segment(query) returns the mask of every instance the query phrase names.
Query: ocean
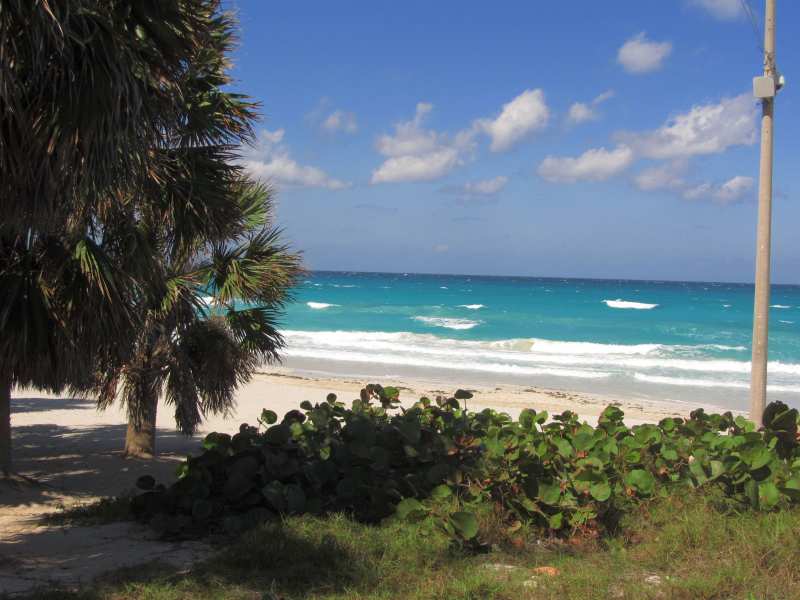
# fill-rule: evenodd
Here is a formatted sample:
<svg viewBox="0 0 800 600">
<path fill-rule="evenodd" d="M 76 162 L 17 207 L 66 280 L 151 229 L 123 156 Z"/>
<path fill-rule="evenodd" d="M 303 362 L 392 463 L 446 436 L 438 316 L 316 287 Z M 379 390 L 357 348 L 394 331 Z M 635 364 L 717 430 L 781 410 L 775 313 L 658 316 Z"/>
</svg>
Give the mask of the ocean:
<svg viewBox="0 0 800 600">
<path fill-rule="evenodd" d="M 371 379 L 413 377 L 471 384 L 513 384 L 589 392 L 631 398 L 670 400 L 742 410 L 748 406 L 753 285 L 722 283 L 570 279 L 338 272 L 313 272 L 297 288 L 280 327 L 287 341 L 285 364 L 294 369 L 326 375 L 344 375 Z M 771 299 L 769 397 L 800 406 L 800 286 L 774 286 Z"/>
</svg>

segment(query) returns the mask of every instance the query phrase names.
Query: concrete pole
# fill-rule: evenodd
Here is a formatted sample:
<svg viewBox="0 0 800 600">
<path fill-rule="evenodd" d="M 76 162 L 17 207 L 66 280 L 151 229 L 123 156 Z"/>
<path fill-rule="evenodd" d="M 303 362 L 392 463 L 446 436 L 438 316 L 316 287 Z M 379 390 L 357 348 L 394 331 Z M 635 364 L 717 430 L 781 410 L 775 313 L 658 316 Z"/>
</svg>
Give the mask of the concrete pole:
<svg viewBox="0 0 800 600">
<path fill-rule="evenodd" d="M 767 386 L 768 332 L 770 289 L 771 232 L 772 210 L 773 145 L 773 128 L 774 96 L 762 99 L 761 143 L 756 261 L 751 384 L 751 404 L 750 419 L 761 427 L 766 402 Z M 765 22 L 764 61 L 764 76 L 775 77 L 775 12 L 776 0 L 766 0 Z"/>
</svg>

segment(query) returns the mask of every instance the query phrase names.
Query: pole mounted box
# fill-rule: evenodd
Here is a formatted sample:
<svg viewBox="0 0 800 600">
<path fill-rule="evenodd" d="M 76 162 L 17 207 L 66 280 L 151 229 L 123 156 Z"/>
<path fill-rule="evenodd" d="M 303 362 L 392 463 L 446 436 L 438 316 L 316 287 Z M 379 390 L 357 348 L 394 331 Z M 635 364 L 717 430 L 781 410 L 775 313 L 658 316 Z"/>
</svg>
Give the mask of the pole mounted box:
<svg viewBox="0 0 800 600">
<path fill-rule="evenodd" d="M 756 98 L 764 99 L 775 97 L 777 88 L 775 79 L 770 76 L 761 76 L 753 78 L 753 93 Z"/>
</svg>

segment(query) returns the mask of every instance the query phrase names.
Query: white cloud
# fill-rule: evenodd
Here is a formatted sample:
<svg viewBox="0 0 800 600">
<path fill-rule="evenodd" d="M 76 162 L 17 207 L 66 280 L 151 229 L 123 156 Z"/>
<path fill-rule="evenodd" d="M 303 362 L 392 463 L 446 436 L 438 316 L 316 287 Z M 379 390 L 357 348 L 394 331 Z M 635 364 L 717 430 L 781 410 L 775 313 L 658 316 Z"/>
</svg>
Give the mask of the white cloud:
<svg viewBox="0 0 800 600">
<path fill-rule="evenodd" d="M 617 60 L 629 73 L 640 74 L 654 71 L 661 68 L 663 62 L 670 54 L 672 50 L 672 44 L 668 42 L 655 42 L 647 39 L 645 31 L 627 40 L 620 48 L 618 52 Z"/>
<path fill-rule="evenodd" d="M 357 132 L 358 128 L 356 117 L 354 113 L 340 110 L 336 110 L 331 113 L 322 121 L 321 126 L 324 131 L 331 133 L 342 132 L 352 134 Z"/>
<path fill-rule="evenodd" d="M 480 119 L 475 122 L 475 128 L 487 134 L 491 139 L 490 149 L 494 152 L 504 151 L 543 128 L 547 125 L 550 114 L 542 89 L 525 91 L 504 105 L 499 115 L 492 119 Z"/>
<path fill-rule="evenodd" d="M 508 177 L 504 176 L 499 176 L 489 179 L 465 183 L 461 190 L 466 195 L 490 196 L 498 193 L 504 189 L 508 182 Z"/>
<path fill-rule="evenodd" d="M 285 129 L 279 129 L 272 132 L 268 130 L 264 129 L 259 133 L 259 142 L 262 146 L 267 145 L 271 146 L 282 142 L 285 134 Z"/>
<path fill-rule="evenodd" d="M 688 113 L 681 114 L 668 121 L 661 127 L 653 131 L 640 133 L 623 132 L 616 135 L 617 140 L 632 147 L 642 157 L 659 159 L 682 158 L 698 155 L 721 153 L 731 146 L 753 144 L 756 140 L 756 132 L 757 116 L 755 102 L 748 93 L 732 98 L 725 98 L 717 104 L 710 104 L 693 107 Z"/>
<path fill-rule="evenodd" d="M 597 119 L 599 114 L 596 108 L 601 104 L 614 96 L 613 90 L 609 90 L 599 95 L 591 101 L 591 103 L 576 102 L 571 105 L 568 111 L 567 118 L 567 124 L 574 125 L 584 122 Z"/>
<path fill-rule="evenodd" d="M 372 173 L 372 183 L 401 182 L 426 181 L 438 179 L 446 174 L 460 164 L 459 154 L 454 148 L 444 148 L 443 149 L 422 155 L 408 155 L 389 158 L 377 169 Z"/>
<path fill-rule="evenodd" d="M 539 175 L 550 182 L 569 183 L 580 181 L 603 181 L 623 171 L 633 162 L 634 154 L 630 148 L 625 145 L 621 145 L 610 151 L 605 148 L 593 149 L 588 150 L 578 157 L 560 157 L 548 156 L 540 164 L 537 171 Z"/>
<path fill-rule="evenodd" d="M 633 180 L 639 189 L 646 191 L 669 190 L 680 193 L 684 198 L 691 200 L 698 200 L 707 199 L 719 204 L 729 204 L 741 199 L 754 187 L 754 178 L 743 176 L 736 176 L 721 184 L 716 185 L 710 182 L 692 183 L 685 180 L 684 175 L 688 167 L 688 160 L 676 160 L 643 170 Z"/>
<path fill-rule="evenodd" d="M 702 7 L 718 19 L 727 20 L 736 19 L 743 14 L 741 0 L 691 0 L 692 4 Z"/>
<path fill-rule="evenodd" d="M 671 162 L 648 168 L 642 171 L 634 177 L 634 181 L 638 188 L 644 191 L 652 191 L 665 189 L 680 190 L 686 185 L 683 177 L 688 165 L 687 161 L 683 160 L 676 160 Z"/>
<path fill-rule="evenodd" d="M 247 149 L 243 161 L 243 165 L 246 171 L 253 177 L 279 185 L 309 187 L 320 187 L 335 190 L 345 189 L 351 185 L 349 183 L 333 178 L 317 167 L 301 165 L 292 158 L 287 148 L 282 145 L 285 131 L 280 129 L 275 131 L 261 130 L 255 147 Z"/>
<path fill-rule="evenodd" d="M 575 102 L 570 106 L 567 117 L 568 124 L 578 124 L 587 121 L 593 120 L 597 118 L 597 113 L 589 105 L 579 102 Z"/>
<path fill-rule="evenodd" d="M 372 183 L 425 181 L 437 179 L 445 175 L 464 162 L 466 154 L 472 150 L 474 133 L 469 130 L 460 132 L 451 138 L 445 134 L 423 128 L 423 122 L 433 108 L 431 104 L 421 102 L 417 104 L 414 118 L 409 121 L 396 123 L 394 135 L 385 134 L 379 137 L 376 144 L 378 151 L 387 158 L 372 174 Z"/>
<path fill-rule="evenodd" d="M 438 244 L 433 247 L 433 251 L 437 253 L 445 253 L 449 251 L 449 246 L 445 244 Z"/>
<path fill-rule="evenodd" d="M 702 199 L 710 199 L 717 203 L 727 205 L 742 199 L 754 188 L 754 178 L 743 176 L 736 176 L 719 185 L 712 184 L 707 182 L 689 187 L 683 192 L 683 196 L 687 199 L 693 200 Z"/>
</svg>

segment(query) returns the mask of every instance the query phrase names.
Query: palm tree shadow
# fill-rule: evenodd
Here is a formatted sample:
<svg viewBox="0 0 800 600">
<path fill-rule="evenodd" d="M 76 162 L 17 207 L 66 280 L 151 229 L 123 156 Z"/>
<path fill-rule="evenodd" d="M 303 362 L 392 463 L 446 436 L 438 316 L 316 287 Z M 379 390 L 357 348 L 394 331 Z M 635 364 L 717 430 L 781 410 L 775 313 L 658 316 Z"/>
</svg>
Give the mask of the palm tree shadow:
<svg viewBox="0 0 800 600">
<path fill-rule="evenodd" d="M 23 397 L 13 397 L 11 400 L 11 408 L 12 414 L 23 413 L 44 412 L 54 410 L 91 410 L 96 409 L 96 403 L 93 399 L 85 398 Z"/>
<path fill-rule="evenodd" d="M 137 478 L 144 474 L 151 474 L 159 481 L 169 484 L 174 478 L 178 463 L 188 454 L 197 453 L 200 443 L 199 437 L 186 437 L 173 430 L 159 429 L 157 435 L 158 456 L 151 460 L 125 459 L 122 452 L 127 425 L 106 425 L 86 427 L 73 427 L 50 423 L 12 427 L 12 439 L 14 467 L 19 474 L 37 481 L 40 485 L 11 486 L 0 484 L 0 512 L 6 507 L 52 502 L 63 496 L 78 499 L 122 495 L 133 490 Z"/>
</svg>

